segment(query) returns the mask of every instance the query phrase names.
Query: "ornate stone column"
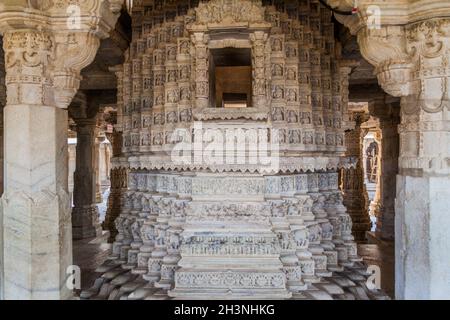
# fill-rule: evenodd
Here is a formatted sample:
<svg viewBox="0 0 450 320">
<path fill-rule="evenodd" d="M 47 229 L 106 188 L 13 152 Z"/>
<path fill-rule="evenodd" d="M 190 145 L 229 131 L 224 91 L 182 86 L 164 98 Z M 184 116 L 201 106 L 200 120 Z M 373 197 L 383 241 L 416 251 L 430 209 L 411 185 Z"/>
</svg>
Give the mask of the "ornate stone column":
<svg viewBox="0 0 450 320">
<path fill-rule="evenodd" d="M 71 236 L 69 199 L 67 191 L 67 110 L 58 107 L 52 97 L 55 93 L 51 84 L 50 67 L 49 59 L 54 42 L 54 38 L 50 32 L 26 30 L 12 30 L 4 33 L 4 45 L 6 56 L 8 104 L 5 109 L 5 192 L 2 198 L 4 213 L 4 255 L 5 299 L 58 298 L 66 298 L 70 296 L 69 290 L 64 286 L 65 278 L 65 268 L 71 264 Z"/>
<path fill-rule="evenodd" d="M 397 190 L 395 222 L 396 272 L 396 297 L 400 299 L 431 299 L 448 298 L 450 294 L 450 237 L 448 230 L 450 219 L 448 212 L 450 193 L 450 117 L 449 113 L 450 99 L 450 70 L 448 66 L 450 51 L 450 3 L 446 1 L 418 1 L 398 0 L 390 2 L 362 0 L 359 4 L 358 16 L 336 17 L 350 28 L 352 33 L 357 35 L 362 55 L 375 67 L 379 83 L 386 92 L 401 99 L 401 123 L 399 127 L 400 142 L 399 171 L 397 178 Z"/>
<path fill-rule="evenodd" d="M 380 144 L 378 170 L 377 194 L 374 200 L 374 212 L 377 219 L 376 237 L 382 240 L 394 241 L 395 232 L 394 228 L 396 184 L 395 179 L 391 179 L 398 174 L 399 138 L 398 131 L 398 127 L 400 120 L 399 115 L 400 107 L 398 99 L 387 96 L 380 98 L 369 105 L 370 114 L 379 119 Z"/>
<path fill-rule="evenodd" d="M 125 96 L 124 85 L 124 69 L 123 65 L 118 65 L 110 68 L 110 71 L 115 72 L 117 80 L 117 115 L 116 122 L 114 125 L 113 133 L 108 135 L 108 139 L 110 140 L 112 147 L 112 152 L 110 178 L 110 193 L 108 199 L 108 204 L 105 219 L 103 223 L 103 229 L 109 230 L 110 234 L 108 240 L 109 243 L 113 243 L 118 233 L 115 222 L 117 217 L 120 215 L 123 204 L 122 201 L 122 196 L 123 192 L 126 192 L 128 179 L 127 174 L 127 168 L 117 167 L 113 165 L 114 161 L 118 160 L 122 153 L 123 142 L 123 134 L 122 136 L 124 122 L 123 117 L 124 100 Z"/>
<path fill-rule="evenodd" d="M 80 80 L 80 70 L 92 62 L 100 43 L 100 38 L 105 38 L 115 23 L 117 15 L 111 13 L 110 6 L 101 5 L 102 0 L 83 2 L 79 7 L 80 20 L 73 27 L 66 7 L 49 6 L 47 2 L 31 2 L 27 4 L 1 5 L 0 14 L 0 32 L 3 36 L 5 54 L 7 97 L 7 104 L 4 111 L 5 149 L 5 189 L 2 198 L 3 211 L 4 299 L 63 299 L 71 297 L 72 293 L 66 285 L 67 267 L 72 264 L 72 237 L 67 175 L 67 133 L 68 117 L 66 109 L 78 89 Z"/>
<path fill-rule="evenodd" d="M 191 39 L 195 47 L 195 108 L 204 108 L 209 106 L 209 76 L 208 69 L 209 63 L 208 50 L 207 45 L 208 37 L 205 33 L 201 32 L 196 32 L 192 34 Z"/>
<path fill-rule="evenodd" d="M 266 93 L 265 66 L 265 47 L 268 36 L 265 32 L 261 31 L 257 31 L 249 35 L 252 43 L 252 53 L 253 75 L 252 83 L 253 89 L 253 95 L 252 99 L 254 107 L 259 108 L 263 108 L 267 104 Z"/>
<path fill-rule="evenodd" d="M 361 129 L 361 124 L 368 119 L 368 115 L 364 109 L 353 109 L 349 114 L 355 123 L 355 128 L 345 133 L 345 140 L 347 149 L 346 156 L 349 157 L 357 158 L 358 160 L 355 168 L 342 169 L 341 176 L 341 186 L 344 198 L 343 201 L 352 220 L 352 233 L 357 242 L 366 242 L 366 232 L 370 230 L 371 225 L 368 210 L 368 197 L 364 182 L 364 175 L 362 149 L 362 140 L 366 132 Z M 353 108 L 349 105 L 350 110 Z"/>
<path fill-rule="evenodd" d="M 96 116 L 89 118 L 75 119 L 76 123 L 77 136 L 76 157 L 76 169 L 74 175 L 74 207 L 72 211 L 73 239 L 78 239 L 91 238 L 101 235 L 101 230 L 98 218 L 99 214 L 96 204 L 96 194 L 97 178 L 95 162 L 96 162 Z"/>
<path fill-rule="evenodd" d="M 102 201 L 101 179 L 101 163 L 102 159 L 101 154 L 102 151 L 101 144 L 104 137 L 101 135 L 100 130 L 98 127 L 96 127 L 95 138 L 94 142 L 95 150 L 94 156 L 95 160 L 94 159 L 95 177 L 95 203 L 101 203 Z"/>
</svg>

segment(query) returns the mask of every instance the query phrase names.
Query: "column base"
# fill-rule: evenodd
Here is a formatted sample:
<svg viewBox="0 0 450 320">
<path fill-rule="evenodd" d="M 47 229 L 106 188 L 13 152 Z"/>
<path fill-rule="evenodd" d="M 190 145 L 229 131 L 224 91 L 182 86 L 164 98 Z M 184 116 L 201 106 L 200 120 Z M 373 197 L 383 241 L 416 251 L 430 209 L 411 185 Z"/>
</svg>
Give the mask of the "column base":
<svg viewBox="0 0 450 320">
<path fill-rule="evenodd" d="M 395 238 L 395 226 L 394 222 L 395 218 L 395 213 L 394 208 L 387 209 L 381 205 L 377 205 L 374 211 L 375 215 L 377 218 L 376 229 L 375 233 L 377 237 L 385 241 L 393 242 Z"/>
<path fill-rule="evenodd" d="M 99 216 L 97 207 L 94 204 L 93 206 L 77 207 L 72 208 L 72 234 L 74 240 L 79 240 L 89 238 L 94 238 L 100 236 L 102 233 L 102 229 L 100 224 L 98 220 L 98 216 Z"/>
<path fill-rule="evenodd" d="M 367 238 L 368 229 L 371 230 L 369 229 L 371 228 L 366 228 L 371 225 L 370 224 L 366 224 L 361 224 L 359 227 L 357 223 L 355 228 L 355 223 L 353 226 L 352 234 L 354 237 L 354 241 L 356 241 L 358 243 L 367 243 L 368 239 Z"/>
</svg>

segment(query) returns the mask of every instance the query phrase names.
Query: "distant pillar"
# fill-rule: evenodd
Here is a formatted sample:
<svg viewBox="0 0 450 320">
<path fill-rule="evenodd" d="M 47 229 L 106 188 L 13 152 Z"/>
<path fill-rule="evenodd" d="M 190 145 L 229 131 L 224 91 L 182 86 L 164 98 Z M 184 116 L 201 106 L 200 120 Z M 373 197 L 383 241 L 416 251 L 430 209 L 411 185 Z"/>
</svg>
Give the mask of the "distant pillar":
<svg viewBox="0 0 450 320">
<path fill-rule="evenodd" d="M 75 119 L 76 123 L 77 136 L 76 159 L 76 169 L 74 175 L 74 207 L 72 211 L 73 239 L 81 239 L 95 237 L 101 235 L 101 230 L 98 219 L 99 214 L 96 204 L 96 185 L 97 179 L 95 161 L 96 163 L 96 117 L 84 119 Z"/>
<path fill-rule="evenodd" d="M 357 242 L 366 242 L 366 232 L 371 230 L 370 229 L 371 224 L 368 211 L 368 197 L 364 182 L 364 175 L 362 151 L 362 135 L 361 125 L 367 118 L 365 112 L 361 111 L 362 112 L 352 112 L 353 118 L 355 122 L 355 129 L 346 133 L 346 137 L 345 139 L 347 148 L 346 155 L 348 157 L 353 157 L 358 160 L 355 168 L 342 169 L 341 176 L 341 183 L 344 199 L 343 203 L 346 207 L 348 212 L 352 219 L 352 233 Z"/>
</svg>

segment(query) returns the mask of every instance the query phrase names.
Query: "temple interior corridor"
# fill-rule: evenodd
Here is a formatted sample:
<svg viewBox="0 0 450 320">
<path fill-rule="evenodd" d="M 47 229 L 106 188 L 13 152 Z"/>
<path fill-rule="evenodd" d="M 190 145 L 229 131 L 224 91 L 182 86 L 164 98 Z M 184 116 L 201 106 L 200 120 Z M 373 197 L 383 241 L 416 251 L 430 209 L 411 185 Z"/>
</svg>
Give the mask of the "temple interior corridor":
<svg viewBox="0 0 450 320">
<path fill-rule="evenodd" d="M 450 0 L 112 0 L 68 1 L 0 0 L 0 296 L 0 300 L 267 300 L 415 300 L 450 299 L 450 20 Z"/>
</svg>

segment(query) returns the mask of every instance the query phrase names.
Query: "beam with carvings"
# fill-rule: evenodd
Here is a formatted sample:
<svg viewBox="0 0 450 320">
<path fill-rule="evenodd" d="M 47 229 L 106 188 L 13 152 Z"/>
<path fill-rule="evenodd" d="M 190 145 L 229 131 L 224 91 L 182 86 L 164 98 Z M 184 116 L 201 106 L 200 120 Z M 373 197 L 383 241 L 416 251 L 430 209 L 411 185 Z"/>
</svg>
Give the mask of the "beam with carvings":
<svg viewBox="0 0 450 320">
<path fill-rule="evenodd" d="M 98 136 L 100 129 L 98 125 L 98 119 L 102 108 L 109 103 L 115 103 L 115 90 L 110 91 L 86 91 L 88 92 L 79 91 L 71 104 L 69 108 L 69 114 L 76 124 L 77 137 L 76 168 L 74 174 L 74 206 L 72 210 L 72 231 L 73 239 L 82 239 L 95 237 L 101 235 L 101 230 L 99 222 L 99 214 L 96 203 L 98 197 L 101 197 L 98 172 L 98 157 L 99 149 Z"/>
</svg>

